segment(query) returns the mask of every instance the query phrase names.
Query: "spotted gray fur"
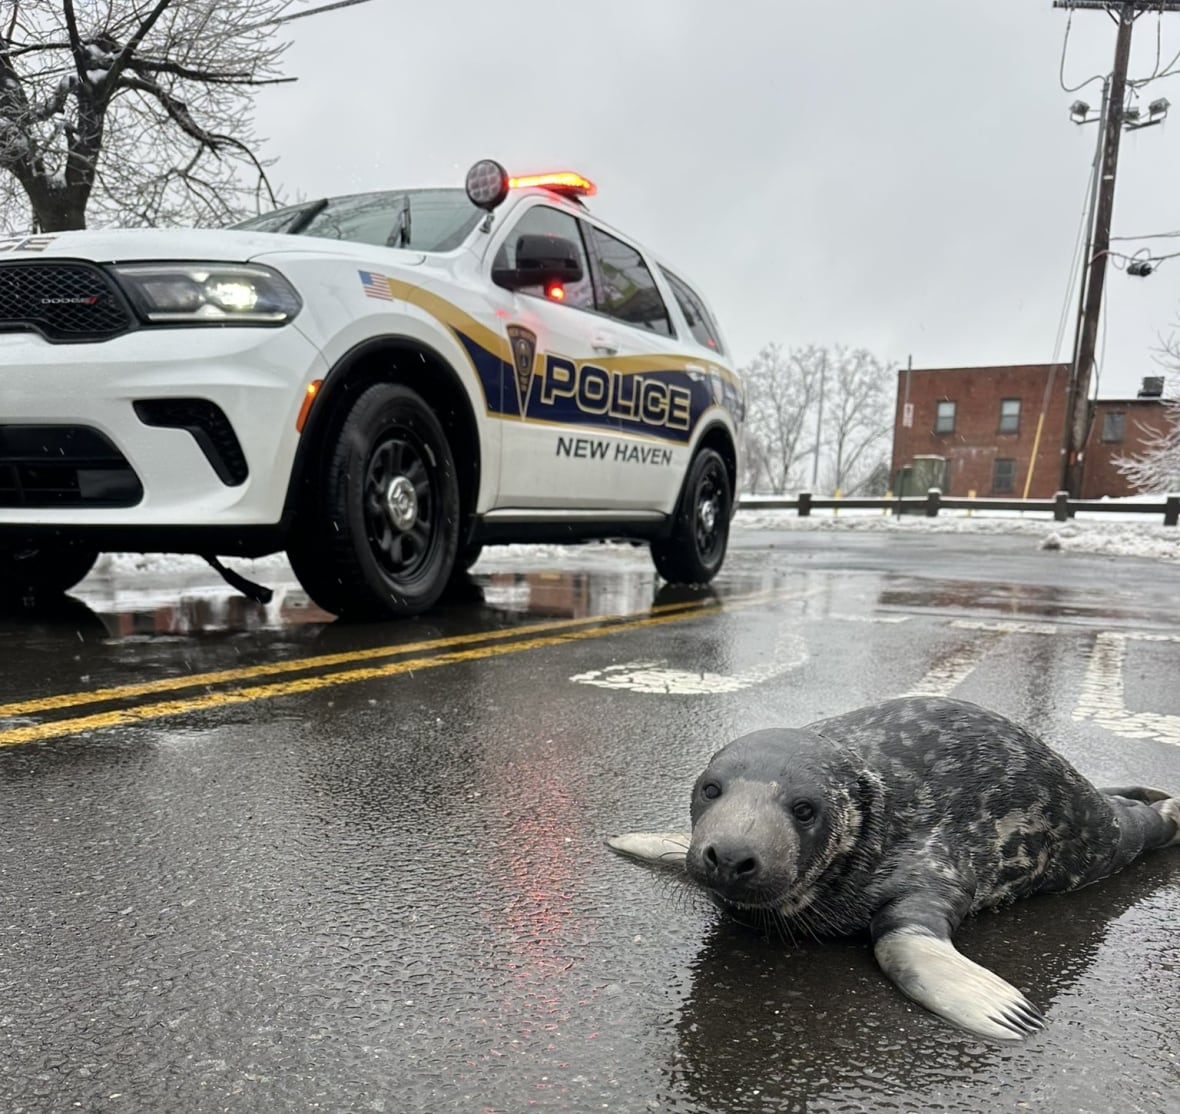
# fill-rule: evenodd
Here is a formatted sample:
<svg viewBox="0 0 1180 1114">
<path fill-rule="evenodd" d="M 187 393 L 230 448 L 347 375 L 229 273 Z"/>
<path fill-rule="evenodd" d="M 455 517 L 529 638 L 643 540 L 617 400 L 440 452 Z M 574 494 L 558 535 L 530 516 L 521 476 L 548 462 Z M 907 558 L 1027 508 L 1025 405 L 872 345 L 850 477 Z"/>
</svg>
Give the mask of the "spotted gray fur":
<svg viewBox="0 0 1180 1114">
<path fill-rule="evenodd" d="M 1180 800 L 1160 790 L 1137 786 L 1098 790 L 1037 736 L 1005 717 L 965 702 L 938 698 L 905 698 L 880 703 L 796 729 L 771 729 L 744 736 L 718 752 L 694 785 L 689 833 L 634 833 L 607 841 L 614 851 L 683 872 L 722 908 L 739 917 L 773 923 L 786 935 L 846 935 L 869 930 L 880 965 L 904 993 L 959 1026 L 997 1040 L 1019 1039 L 1043 1027 L 1043 1017 L 1018 990 L 957 952 L 950 940 L 964 916 L 1036 894 L 1074 890 L 1117 872 L 1149 849 L 1180 843 Z"/>
</svg>

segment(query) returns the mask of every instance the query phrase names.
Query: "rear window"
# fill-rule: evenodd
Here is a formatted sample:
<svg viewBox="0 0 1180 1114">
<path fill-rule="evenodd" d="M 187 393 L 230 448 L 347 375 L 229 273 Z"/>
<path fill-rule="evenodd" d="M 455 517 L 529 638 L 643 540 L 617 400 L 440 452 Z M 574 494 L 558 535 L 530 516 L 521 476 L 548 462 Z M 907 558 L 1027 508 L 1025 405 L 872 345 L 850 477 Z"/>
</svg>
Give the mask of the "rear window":
<svg viewBox="0 0 1180 1114">
<path fill-rule="evenodd" d="M 716 325 L 699 295 L 686 283 L 661 266 L 660 271 L 669 284 L 693 336 L 699 343 L 717 353 L 722 355 L 723 349 Z"/>
</svg>

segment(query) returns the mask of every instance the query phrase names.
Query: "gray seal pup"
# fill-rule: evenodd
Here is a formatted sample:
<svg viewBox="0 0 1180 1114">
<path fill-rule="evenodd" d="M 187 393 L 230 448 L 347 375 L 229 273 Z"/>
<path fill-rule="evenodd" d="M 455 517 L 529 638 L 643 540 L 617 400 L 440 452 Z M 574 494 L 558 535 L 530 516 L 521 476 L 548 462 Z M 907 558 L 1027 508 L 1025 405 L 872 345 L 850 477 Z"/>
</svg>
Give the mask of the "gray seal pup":
<svg viewBox="0 0 1180 1114">
<path fill-rule="evenodd" d="M 1110 876 L 1150 849 L 1180 844 L 1180 799 L 1147 787 L 1096 788 L 1039 738 L 1004 716 L 958 700 L 910 697 L 886 701 L 794 729 L 765 729 L 739 738 L 715 754 L 693 787 L 690 833 L 632 833 L 607 840 L 608 847 L 626 856 L 683 873 L 730 914 L 818 937 L 869 932 L 880 968 L 908 997 L 957 1026 L 992 1040 L 1020 1040 L 1045 1026 L 1043 1015 L 1016 988 L 956 950 L 951 938 L 965 916 L 1036 894 L 1070 891 Z"/>
</svg>

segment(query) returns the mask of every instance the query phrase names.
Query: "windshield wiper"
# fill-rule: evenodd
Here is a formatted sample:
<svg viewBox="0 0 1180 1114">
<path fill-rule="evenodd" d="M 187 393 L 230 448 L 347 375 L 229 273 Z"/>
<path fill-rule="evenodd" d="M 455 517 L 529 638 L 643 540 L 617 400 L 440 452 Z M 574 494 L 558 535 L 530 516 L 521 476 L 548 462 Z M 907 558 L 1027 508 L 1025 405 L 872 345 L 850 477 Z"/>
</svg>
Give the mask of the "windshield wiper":
<svg viewBox="0 0 1180 1114">
<path fill-rule="evenodd" d="M 409 246 L 411 237 L 411 206 L 410 197 L 408 193 L 403 196 L 403 204 L 399 214 L 397 223 L 387 239 L 387 246 L 404 248 Z"/>
<path fill-rule="evenodd" d="M 294 235 L 301 233 L 311 222 L 314 218 L 326 208 L 331 200 L 327 198 L 323 198 L 308 206 L 285 231 L 285 234 Z"/>
</svg>

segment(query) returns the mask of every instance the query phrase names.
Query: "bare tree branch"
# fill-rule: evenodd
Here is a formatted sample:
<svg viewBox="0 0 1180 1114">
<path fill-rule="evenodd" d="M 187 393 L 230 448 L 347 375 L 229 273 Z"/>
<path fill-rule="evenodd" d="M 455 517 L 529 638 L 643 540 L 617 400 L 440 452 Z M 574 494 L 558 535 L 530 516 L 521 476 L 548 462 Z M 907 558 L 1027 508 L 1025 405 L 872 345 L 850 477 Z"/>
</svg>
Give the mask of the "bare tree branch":
<svg viewBox="0 0 1180 1114">
<path fill-rule="evenodd" d="M 72 0 L 64 0 L 64 14 L 69 35 L 69 44 L 71 50 L 77 58 L 81 48 L 81 43 L 78 32 L 76 17 Z"/>
<path fill-rule="evenodd" d="M 252 123 L 253 89 L 293 81 L 281 71 L 280 60 L 289 44 L 274 30 L 280 23 L 365 2 L 328 3 L 294 11 L 296 0 L 89 0 L 9 0 L 0 29 L 0 93 L 0 228 L 50 230 L 83 226 L 88 220 L 105 224 L 230 223 L 277 201 Z"/>
<path fill-rule="evenodd" d="M 1114 464 L 1138 491 L 1148 494 L 1163 494 L 1180 493 L 1180 336 L 1174 335 L 1160 343 L 1155 360 L 1165 374 L 1167 390 L 1160 415 L 1162 427 L 1140 425 L 1143 449 L 1136 455 L 1115 457 Z"/>
<path fill-rule="evenodd" d="M 812 346 L 784 351 L 779 344 L 769 344 L 742 371 L 747 394 L 747 416 L 743 432 L 747 488 L 781 494 L 793 489 L 810 490 L 818 452 L 824 481 L 821 486 L 850 494 L 865 484 L 883 465 L 890 420 L 890 379 L 885 366 L 866 350 Z M 823 391 L 822 428 L 818 429 L 820 412 L 821 382 Z"/>
<path fill-rule="evenodd" d="M 159 61 L 136 59 L 133 68 L 138 72 L 164 73 L 207 84 L 263 86 L 296 82 L 297 78 L 285 77 L 259 79 L 246 72 L 230 73 L 217 73 L 189 68 L 169 61 Z"/>
</svg>

